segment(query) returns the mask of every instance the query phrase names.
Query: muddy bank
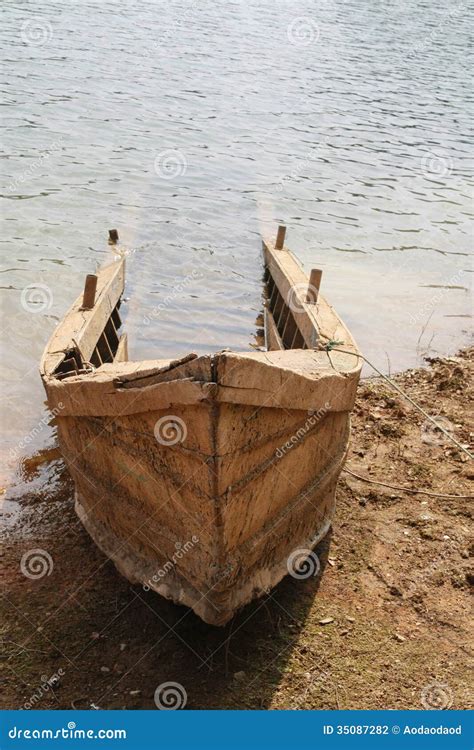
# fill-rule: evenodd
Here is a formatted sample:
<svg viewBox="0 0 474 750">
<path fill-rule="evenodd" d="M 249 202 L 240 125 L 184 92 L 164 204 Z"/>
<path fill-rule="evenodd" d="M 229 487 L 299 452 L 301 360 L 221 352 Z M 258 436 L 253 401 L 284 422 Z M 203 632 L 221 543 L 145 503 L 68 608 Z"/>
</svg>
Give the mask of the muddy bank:
<svg viewBox="0 0 474 750">
<path fill-rule="evenodd" d="M 24 466 L 32 489 L 21 493 L 19 519 L 14 518 L 3 551 L 3 673 L 2 708 L 155 708 L 155 688 L 165 682 L 180 683 L 187 695 L 187 708 L 326 708 L 330 709 L 472 707 L 473 699 L 467 688 L 472 667 L 469 646 L 469 590 L 473 580 L 473 544 L 469 534 L 471 500 L 459 496 L 473 495 L 474 463 L 379 379 L 362 382 L 353 419 L 353 434 L 347 469 L 376 483 L 368 483 L 344 471 L 338 490 L 338 506 L 333 531 L 317 550 L 321 563 L 321 575 L 303 580 L 285 579 L 269 596 L 247 607 L 223 629 L 206 626 L 191 612 L 123 580 L 87 536 L 73 512 L 72 486 L 57 451 L 40 454 Z M 432 361 L 429 368 L 397 375 L 396 381 L 466 447 L 474 443 L 472 349 L 452 358 Z M 411 494 L 395 486 L 421 490 L 427 494 Z"/>
</svg>

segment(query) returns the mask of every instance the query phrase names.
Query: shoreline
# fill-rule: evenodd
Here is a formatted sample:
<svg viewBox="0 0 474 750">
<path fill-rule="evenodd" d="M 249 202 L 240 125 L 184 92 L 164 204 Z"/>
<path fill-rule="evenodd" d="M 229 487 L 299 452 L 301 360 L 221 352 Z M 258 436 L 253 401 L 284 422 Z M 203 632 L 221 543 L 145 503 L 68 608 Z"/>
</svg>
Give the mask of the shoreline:
<svg viewBox="0 0 474 750">
<path fill-rule="evenodd" d="M 468 599 L 473 577 L 467 496 L 473 496 L 474 464 L 378 377 L 362 379 L 352 420 L 352 439 L 346 468 L 370 481 L 362 481 L 344 470 L 338 487 L 336 516 L 332 531 L 317 548 L 322 574 L 305 580 L 284 579 L 268 596 L 244 608 L 224 629 L 205 625 L 193 613 L 123 580 L 84 531 L 72 509 L 72 483 L 54 449 L 31 466 L 36 483 L 18 499 L 21 510 L 19 523 L 9 531 L 3 555 L 6 613 L 3 637 L 7 653 L 3 708 L 20 708 L 41 690 L 34 708 L 155 708 L 153 697 L 156 686 L 168 680 L 179 682 L 187 691 L 189 708 L 342 708 L 472 708 L 466 650 L 469 634 Z M 471 449 L 474 436 L 473 348 L 451 357 L 433 359 L 427 366 L 395 375 L 393 379 L 431 414 L 439 413 L 446 428 Z M 46 553 L 47 573 L 35 578 L 24 576 L 19 565 L 24 554 L 39 549 Z M 46 465 L 51 469 L 51 482 L 41 487 L 41 473 Z M 427 494 L 414 494 L 398 489 L 401 485 Z M 40 688 L 54 674 L 53 686 Z M 431 705 L 442 695 L 445 706 Z"/>
</svg>

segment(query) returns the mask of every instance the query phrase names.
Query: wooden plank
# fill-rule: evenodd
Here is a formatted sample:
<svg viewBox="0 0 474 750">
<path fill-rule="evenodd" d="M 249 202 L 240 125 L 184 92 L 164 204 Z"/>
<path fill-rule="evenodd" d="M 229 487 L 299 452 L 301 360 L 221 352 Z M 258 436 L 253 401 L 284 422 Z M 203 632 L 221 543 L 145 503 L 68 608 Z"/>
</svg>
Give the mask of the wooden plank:
<svg viewBox="0 0 474 750">
<path fill-rule="evenodd" d="M 100 270 L 97 275 L 97 285 L 96 300 L 94 306 L 91 310 L 82 310 L 82 294 L 79 296 L 53 334 L 45 350 L 40 366 L 41 375 L 51 374 L 61 362 L 67 349 L 77 348 L 82 356 L 83 361 L 89 361 L 108 320 L 119 300 L 124 288 L 124 278 L 125 260 L 121 260 Z"/>
<path fill-rule="evenodd" d="M 360 358 L 350 355 L 341 355 L 337 360 L 332 354 L 331 361 L 325 351 L 299 350 L 241 353 L 223 353 L 215 356 L 217 370 L 218 388 L 215 399 L 219 402 L 249 404 L 259 406 L 295 409 L 311 409 L 318 410 L 328 404 L 328 411 L 347 411 L 353 408 L 361 366 Z"/>
<path fill-rule="evenodd" d="M 127 334 L 125 333 L 120 336 L 118 345 L 117 350 L 115 354 L 114 362 L 124 362 L 128 361 L 128 341 Z"/>
<path fill-rule="evenodd" d="M 109 365 L 103 365 L 100 369 L 90 374 L 70 377 L 64 380 L 51 379 L 45 383 L 50 410 L 57 408 L 61 416 L 105 416 L 114 417 L 170 408 L 174 405 L 193 404 L 212 399 L 216 388 L 215 384 L 198 382 L 190 379 L 184 379 L 156 384 L 151 386 L 134 389 L 116 388 L 110 378 L 101 379 L 104 369 Z"/>
<path fill-rule="evenodd" d="M 318 339 L 318 331 L 316 321 L 305 301 L 305 296 L 308 283 L 307 277 L 296 262 L 291 253 L 285 250 L 274 250 L 265 242 L 264 249 L 265 261 L 282 298 L 284 307 L 290 304 L 294 309 L 295 321 L 307 344 L 311 348 L 316 346 Z"/>
<path fill-rule="evenodd" d="M 313 348 L 328 341 L 339 341 L 345 349 L 358 353 L 358 349 L 350 333 L 333 308 L 326 300 L 322 294 L 318 295 L 317 304 L 309 304 L 305 301 L 308 284 L 308 277 L 289 250 L 274 250 L 271 242 L 264 241 L 263 246 L 265 262 L 269 269 L 283 299 L 286 304 L 290 298 L 299 312 L 294 313 L 295 320 L 307 346 Z"/>
<path fill-rule="evenodd" d="M 273 316 L 268 307 L 265 307 L 264 314 L 265 340 L 266 346 L 269 351 L 284 349 L 283 343 L 275 323 Z"/>
<path fill-rule="evenodd" d="M 158 383 L 188 378 L 201 382 L 212 382 L 211 357 L 207 355 L 199 357 L 193 353 L 180 359 L 174 360 L 166 360 L 162 366 L 150 369 L 147 367 L 141 367 L 130 375 L 120 375 L 116 380 L 116 384 L 123 388 L 140 388 Z"/>
</svg>

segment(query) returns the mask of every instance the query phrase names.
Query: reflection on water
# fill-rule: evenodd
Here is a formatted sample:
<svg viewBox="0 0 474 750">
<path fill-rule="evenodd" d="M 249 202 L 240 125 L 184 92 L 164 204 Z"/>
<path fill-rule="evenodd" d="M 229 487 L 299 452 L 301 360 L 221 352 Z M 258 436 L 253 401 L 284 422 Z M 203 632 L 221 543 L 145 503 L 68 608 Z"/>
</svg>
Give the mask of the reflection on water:
<svg viewBox="0 0 474 750">
<path fill-rule="evenodd" d="M 225 3 L 184 0 L 156 4 L 53 0 L 40 4 L 8 4 L 3 44 L 12 72 L 4 90 L 3 143 L 6 151 L 0 288 L 3 308 L 3 423 L 6 429 L 5 450 L 9 463 L 52 441 L 37 366 L 45 341 L 82 286 L 85 274 L 112 259 L 117 251 L 106 244 L 107 230 L 117 226 L 127 258 L 126 324 L 133 358 L 161 357 L 223 348 L 246 349 L 255 342 L 255 322 L 261 307 L 260 235 L 284 221 L 289 226 L 288 241 L 306 267 L 323 267 L 323 289 L 353 331 L 363 351 L 382 368 L 400 369 L 418 362 L 420 351 L 448 352 L 465 342 L 470 324 L 469 191 L 472 183 L 468 161 L 469 66 L 466 7 L 422 0 L 380 3 L 332 0 L 237 0 Z"/>
</svg>

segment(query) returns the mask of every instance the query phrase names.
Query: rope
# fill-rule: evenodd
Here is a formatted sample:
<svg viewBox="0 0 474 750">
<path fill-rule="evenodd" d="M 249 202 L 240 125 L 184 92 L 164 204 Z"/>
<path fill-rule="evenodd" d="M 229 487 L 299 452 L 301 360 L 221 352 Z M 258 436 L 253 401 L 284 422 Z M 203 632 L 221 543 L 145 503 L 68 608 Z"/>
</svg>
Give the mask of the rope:
<svg viewBox="0 0 474 750">
<path fill-rule="evenodd" d="M 370 479 L 357 474 L 345 467 L 341 471 L 348 473 L 359 480 L 374 484 L 401 491 L 414 494 L 420 494 L 427 495 L 431 497 L 455 499 L 473 499 L 474 495 L 454 495 L 435 493 L 428 491 L 393 485 L 386 483 Z"/>
<path fill-rule="evenodd" d="M 474 455 L 459 442 L 418 404 L 390 378 L 385 375 L 362 354 L 336 348 L 342 342 L 334 340 L 330 340 L 320 348 L 327 352 L 334 351 L 352 355 L 361 358 L 393 388 L 399 393 L 415 408 L 453 443 L 462 451 L 467 454 L 469 458 L 474 459 Z"/>
</svg>

